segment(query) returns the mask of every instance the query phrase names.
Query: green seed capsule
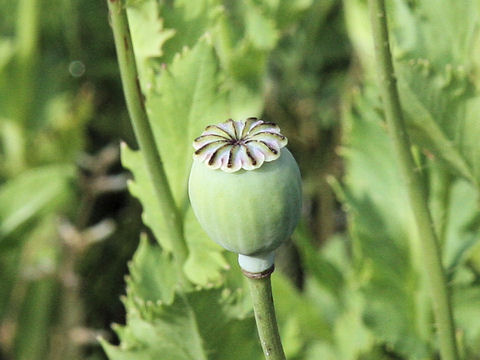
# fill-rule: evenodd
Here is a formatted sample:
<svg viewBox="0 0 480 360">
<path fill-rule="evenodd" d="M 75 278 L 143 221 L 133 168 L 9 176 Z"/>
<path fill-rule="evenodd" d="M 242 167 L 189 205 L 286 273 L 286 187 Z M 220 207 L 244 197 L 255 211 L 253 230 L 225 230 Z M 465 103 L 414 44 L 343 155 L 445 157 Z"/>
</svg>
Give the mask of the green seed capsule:
<svg viewBox="0 0 480 360">
<path fill-rule="evenodd" d="M 301 207 L 301 179 L 297 164 L 290 152 L 284 147 L 288 142 L 275 124 L 264 122 L 255 118 L 250 118 L 243 122 L 237 122 L 230 120 L 224 123 L 207 127 L 205 131 L 194 143 L 195 153 L 189 181 L 189 195 L 193 210 L 199 222 L 208 235 L 216 242 L 225 248 L 240 255 L 239 260 L 243 269 L 250 272 L 260 272 L 269 268 L 273 263 L 273 251 L 290 237 L 299 220 Z"/>
</svg>

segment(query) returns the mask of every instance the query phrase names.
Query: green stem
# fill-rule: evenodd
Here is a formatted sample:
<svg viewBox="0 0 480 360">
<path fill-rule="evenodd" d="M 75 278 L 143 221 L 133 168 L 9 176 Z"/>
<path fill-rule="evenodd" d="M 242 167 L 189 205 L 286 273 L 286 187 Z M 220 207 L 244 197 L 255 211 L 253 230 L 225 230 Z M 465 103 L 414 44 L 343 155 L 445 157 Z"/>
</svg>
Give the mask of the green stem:
<svg viewBox="0 0 480 360">
<path fill-rule="evenodd" d="M 126 12 L 122 0 L 107 0 L 111 21 L 122 83 L 127 106 L 139 146 L 146 163 L 149 176 L 155 191 L 156 196 L 164 217 L 167 223 L 166 234 L 171 239 L 179 276 L 184 280 L 182 268 L 188 254 L 187 247 L 184 238 L 182 221 L 172 195 L 154 137 L 146 112 L 143 96 L 140 86 Z"/>
<path fill-rule="evenodd" d="M 270 275 L 267 276 L 262 278 L 252 278 L 247 276 L 253 304 L 258 333 L 263 351 L 266 359 L 269 360 L 286 360 L 281 342 L 276 319 L 272 293 Z"/>
<path fill-rule="evenodd" d="M 441 355 L 443 360 L 458 360 L 458 353 L 451 304 L 444 271 L 441 260 L 441 254 L 427 203 L 427 197 L 425 193 L 410 150 L 411 146 L 404 122 L 394 72 L 389 44 L 385 6 L 384 0 L 369 0 L 369 4 L 377 64 L 379 85 L 389 130 L 393 139 L 401 170 L 405 179 L 408 190 L 409 199 L 415 219 L 421 244 L 422 255 L 424 259 L 426 276 L 429 282 L 434 314 L 436 321 Z"/>
</svg>

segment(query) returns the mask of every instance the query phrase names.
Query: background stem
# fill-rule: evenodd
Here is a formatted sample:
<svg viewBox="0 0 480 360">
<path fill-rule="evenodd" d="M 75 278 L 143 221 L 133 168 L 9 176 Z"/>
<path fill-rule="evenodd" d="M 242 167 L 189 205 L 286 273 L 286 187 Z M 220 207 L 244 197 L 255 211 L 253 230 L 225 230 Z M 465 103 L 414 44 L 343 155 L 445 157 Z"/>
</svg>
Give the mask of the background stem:
<svg viewBox="0 0 480 360">
<path fill-rule="evenodd" d="M 281 342 L 276 319 L 272 293 L 271 286 L 271 279 L 269 274 L 267 277 L 256 279 L 251 278 L 247 276 L 253 304 L 258 333 L 263 351 L 266 359 L 269 360 L 285 360 L 285 356 Z"/>
<path fill-rule="evenodd" d="M 385 114 L 389 130 L 392 136 L 400 167 L 406 182 L 410 202 L 418 229 L 428 282 L 429 282 L 434 314 L 437 326 L 441 357 L 445 360 L 458 360 L 458 355 L 451 304 L 444 271 L 441 260 L 441 255 L 431 216 L 427 203 L 427 197 L 422 186 L 420 177 L 414 163 L 410 148 L 411 146 L 404 122 L 394 72 L 389 44 L 385 4 L 383 0 L 369 0 L 369 4 L 377 64 L 380 93 L 382 97 Z"/>
<path fill-rule="evenodd" d="M 107 0 L 109 10 L 122 83 L 128 110 L 134 130 L 135 135 L 146 164 L 149 176 L 155 191 L 156 196 L 166 222 L 167 236 L 171 239 L 179 276 L 183 279 L 183 265 L 187 257 L 188 252 L 183 235 L 183 228 L 181 218 L 175 204 L 155 141 L 146 112 L 143 96 L 140 86 L 126 12 L 122 0 Z"/>
</svg>

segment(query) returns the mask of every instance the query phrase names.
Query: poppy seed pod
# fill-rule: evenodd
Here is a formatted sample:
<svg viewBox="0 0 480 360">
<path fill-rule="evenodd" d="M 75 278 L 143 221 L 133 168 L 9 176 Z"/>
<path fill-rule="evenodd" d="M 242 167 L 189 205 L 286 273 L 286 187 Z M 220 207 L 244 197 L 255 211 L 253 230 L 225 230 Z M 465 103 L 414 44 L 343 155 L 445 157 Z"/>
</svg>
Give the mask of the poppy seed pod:
<svg viewBox="0 0 480 360">
<path fill-rule="evenodd" d="M 297 164 L 291 153 L 286 149 L 287 139 L 281 133 L 277 125 L 253 118 L 249 118 L 244 122 L 229 120 L 221 124 L 208 126 L 200 137 L 196 138 L 194 142 L 195 153 L 189 180 L 189 196 L 193 210 L 201 226 L 212 239 L 226 249 L 239 254 L 239 263 L 243 270 L 254 273 L 260 273 L 270 268 L 273 264 L 274 250 L 290 237 L 300 218 L 301 204 L 301 179 Z"/>
</svg>

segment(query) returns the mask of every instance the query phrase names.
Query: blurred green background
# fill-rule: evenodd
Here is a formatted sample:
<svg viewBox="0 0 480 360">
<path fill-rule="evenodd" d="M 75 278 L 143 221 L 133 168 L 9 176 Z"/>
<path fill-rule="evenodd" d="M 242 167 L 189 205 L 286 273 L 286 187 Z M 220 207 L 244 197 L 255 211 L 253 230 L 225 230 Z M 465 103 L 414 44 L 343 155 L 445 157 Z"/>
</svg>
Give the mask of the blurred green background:
<svg viewBox="0 0 480 360">
<path fill-rule="evenodd" d="M 123 96 L 106 2 L 97 0 L 0 0 L 0 360 L 46 360 L 107 359 L 98 337 L 118 345 L 118 337 L 111 329 L 112 323 L 126 324 L 121 297 L 125 295 L 127 264 L 131 261 L 132 283 L 141 284 L 152 268 L 147 265 L 151 241 L 138 247 L 141 231 L 153 240 L 152 231 L 141 223 L 141 204 L 127 193 L 127 184 L 132 175 L 120 165 L 120 140 L 136 148 Z M 279 123 L 301 168 L 304 185 L 304 216 L 291 244 L 280 251 L 274 287 L 281 331 L 289 359 L 436 359 L 436 345 L 431 310 L 423 276 L 418 273 L 422 260 L 414 241 L 417 236 L 384 123 L 378 95 L 372 83 L 372 63 L 366 0 L 273 1 L 246 1 L 252 9 L 278 9 L 276 14 L 263 14 L 274 35 L 270 48 L 258 50 L 252 62 L 265 60 L 266 70 L 260 73 L 264 103 L 263 119 Z M 402 92 L 407 100 L 417 164 L 422 169 L 436 228 L 443 243 L 450 284 L 455 285 L 455 305 L 462 353 L 469 359 L 480 359 L 480 280 L 478 185 L 479 154 L 474 146 L 480 134 L 477 117 L 478 46 L 470 46 L 478 37 L 478 2 L 445 2 L 443 11 L 436 11 L 435 1 L 396 1 L 393 22 L 395 54 L 407 91 Z M 136 340 L 110 353 L 112 359 L 155 359 Z M 233 0 L 221 2 L 234 25 L 241 24 L 245 16 Z M 232 63 L 241 82 L 250 69 L 239 56 L 252 50 L 238 47 L 238 61 Z M 179 14 L 168 12 L 174 1 L 159 1 L 167 23 Z M 185 44 L 166 42 L 167 62 Z M 147 323 L 156 324 L 156 314 L 146 310 Z M 240 328 L 251 329 L 251 312 Z M 143 0 L 130 0 L 129 6 L 141 5 Z M 223 285 L 236 282 L 227 275 Z M 432 122 L 427 125 L 421 121 L 431 115 Z M 441 42 L 438 32 L 449 34 Z M 464 110 L 466 99 L 474 100 Z"/>
</svg>

